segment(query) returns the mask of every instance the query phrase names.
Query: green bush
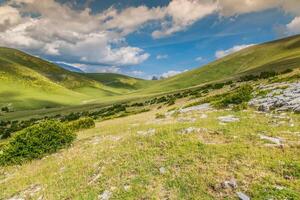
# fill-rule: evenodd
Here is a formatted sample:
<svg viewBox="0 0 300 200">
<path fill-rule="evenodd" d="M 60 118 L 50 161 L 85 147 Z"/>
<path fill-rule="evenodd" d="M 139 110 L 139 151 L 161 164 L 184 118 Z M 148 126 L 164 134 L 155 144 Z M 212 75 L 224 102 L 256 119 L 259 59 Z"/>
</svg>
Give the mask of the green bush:
<svg viewBox="0 0 300 200">
<path fill-rule="evenodd" d="M 231 104 L 234 105 L 238 105 L 248 101 L 251 100 L 252 96 L 253 89 L 252 86 L 248 85 L 244 85 L 232 92 L 225 95 L 226 96 L 220 97 L 214 103 L 213 101 L 213 105 L 217 107 L 222 108 L 226 107 Z"/>
<path fill-rule="evenodd" d="M 73 131 L 77 131 L 91 128 L 95 127 L 95 123 L 93 119 L 89 117 L 85 117 L 87 118 L 81 118 L 79 119 L 68 123 L 67 126 Z"/>
<path fill-rule="evenodd" d="M 156 117 L 154 118 L 159 119 L 163 119 L 167 117 L 163 114 L 157 113 L 156 113 Z"/>
<path fill-rule="evenodd" d="M 75 139 L 76 135 L 72 133 L 70 129 L 66 127 L 63 123 L 55 120 L 48 120 L 35 125 L 29 127 L 25 129 L 14 134 L 7 144 L 1 148 L 0 153 L 0 165 L 19 164 L 23 162 L 42 157 L 47 154 L 53 153 L 62 148 L 68 145 Z"/>
</svg>

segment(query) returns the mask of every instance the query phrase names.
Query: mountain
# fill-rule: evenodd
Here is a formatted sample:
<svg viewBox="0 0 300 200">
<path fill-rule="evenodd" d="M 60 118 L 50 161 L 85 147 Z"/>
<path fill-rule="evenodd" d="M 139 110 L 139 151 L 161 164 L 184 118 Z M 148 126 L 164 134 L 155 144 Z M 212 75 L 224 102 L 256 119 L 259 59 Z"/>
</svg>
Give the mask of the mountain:
<svg viewBox="0 0 300 200">
<path fill-rule="evenodd" d="M 107 97 L 109 98 L 130 92 L 136 88 L 140 87 L 138 83 L 143 81 L 139 79 L 123 76 L 109 74 L 102 83 L 97 76 L 101 77 L 105 77 L 105 74 L 100 74 L 86 75 L 82 73 L 77 73 L 69 71 L 49 62 L 25 53 L 15 49 L 1 47 L 0 50 L 0 107 L 10 105 L 16 110 L 45 108 L 66 106 L 83 104 Z M 109 84 L 109 82 L 113 82 L 113 84 Z"/>
<path fill-rule="evenodd" d="M 95 103 L 112 102 L 119 100 L 125 100 L 139 98 L 145 98 L 150 95 L 154 95 L 160 93 L 166 93 L 211 82 L 233 79 L 249 74 L 255 74 L 264 71 L 281 71 L 288 69 L 296 68 L 300 66 L 300 35 L 294 36 L 250 47 L 215 61 L 209 64 L 173 77 L 156 81 L 147 81 L 118 74 L 96 73 L 80 73 L 69 71 L 54 64 L 33 56 L 27 54 L 18 50 L 7 48 L 0 48 L 0 106 L 12 105 L 17 110 L 46 108 Z"/>
<path fill-rule="evenodd" d="M 151 87 L 147 89 L 147 93 L 175 90 L 198 85 L 208 82 L 234 78 L 248 74 L 253 74 L 265 71 L 281 71 L 290 68 L 295 68 L 300 67 L 300 35 L 290 37 L 258 45 L 252 46 L 220 59 L 202 67 L 189 71 L 167 79 L 161 80 Z"/>
</svg>

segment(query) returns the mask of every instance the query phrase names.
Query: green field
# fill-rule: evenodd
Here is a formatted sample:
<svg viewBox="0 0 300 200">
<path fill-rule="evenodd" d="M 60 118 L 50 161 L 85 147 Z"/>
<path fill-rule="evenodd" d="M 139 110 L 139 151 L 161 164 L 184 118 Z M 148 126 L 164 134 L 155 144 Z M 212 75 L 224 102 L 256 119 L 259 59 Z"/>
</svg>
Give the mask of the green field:
<svg viewBox="0 0 300 200">
<path fill-rule="evenodd" d="M 299 138 L 300 120 L 299 115 L 289 114 L 283 120 L 287 122 L 276 127 L 276 115 L 258 113 L 251 109 L 237 112 L 226 110 L 196 111 L 160 119 L 156 119 L 157 113 L 167 113 L 169 109 L 181 107 L 187 104 L 189 100 L 184 100 L 171 107 L 164 107 L 160 109 L 153 107 L 152 111 L 119 119 L 114 119 L 97 123 L 95 128 L 79 132 L 76 140 L 71 147 L 39 160 L 35 160 L 20 166 L 10 166 L 0 168 L 0 198 L 16 197 L 19 195 L 30 194 L 32 199 L 38 199 L 42 197 L 46 199 L 101 199 L 102 194 L 109 194 L 111 199 L 237 199 L 237 192 L 243 192 L 255 200 L 268 199 L 300 199 L 300 183 L 299 179 L 300 167 L 300 158 L 297 152 L 299 148 Z M 284 142 L 283 148 L 274 146 L 269 142 L 260 138 L 260 134 L 283 138 Z M 225 124 L 219 123 L 218 117 L 228 115 L 238 117 L 241 121 Z M 237 188 L 223 188 L 221 183 L 232 179 L 236 180 Z M 181 131 L 191 127 L 200 129 L 191 133 L 183 134 Z M 197 119 L 194 121 L 181 121 L 182 118 L 189 119 Z M 295 122 L 293 127 L 288 124 L 289 119 Z M 149 129 L 155 129 L 154 133 L 146 134 Z M 204 113 L 208 118 L 201 117 Z"/>
</svg>

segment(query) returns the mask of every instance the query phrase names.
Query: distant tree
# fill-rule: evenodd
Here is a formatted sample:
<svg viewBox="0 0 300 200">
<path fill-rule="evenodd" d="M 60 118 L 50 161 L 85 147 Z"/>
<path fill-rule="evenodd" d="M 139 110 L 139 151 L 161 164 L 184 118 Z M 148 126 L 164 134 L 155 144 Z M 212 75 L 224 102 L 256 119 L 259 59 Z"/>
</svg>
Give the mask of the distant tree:
<svg viewBox="0 0 300 200">
<path fill-rule="evenodd" d="M 158 80 L 160 79 L 156 76 L 154 76 L 153 75 L 152 80 Z"/>
<path fill-rule="evenodd" d="M 6 106 L 4 107 L 3 108 L 2 106 L 1 111 L 5 112 L 9 112 L 9 108 Z"/>
</svg>

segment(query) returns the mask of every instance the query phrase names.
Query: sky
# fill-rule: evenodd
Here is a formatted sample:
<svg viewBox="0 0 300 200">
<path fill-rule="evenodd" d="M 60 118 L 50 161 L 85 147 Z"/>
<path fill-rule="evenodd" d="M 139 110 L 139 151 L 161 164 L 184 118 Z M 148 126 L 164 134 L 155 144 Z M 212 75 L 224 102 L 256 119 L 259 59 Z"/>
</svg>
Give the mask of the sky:
<svg viewBox="0 0 300 200">
<path fill-rule="evenodd" d="M 199 67 L 242 49 L 253 45 L 300 33 L 300 0 L 294 0 L 144 0 L 24 0 L 0 0 L 0 46 L 16 48 L 58 64 L 72 66 L 80 69 L 85 72 L 94 72 L 119 73 L 142 78 L 149 79 L 154 76 L 166 78 L 191 69 Z"/>
</svg>

